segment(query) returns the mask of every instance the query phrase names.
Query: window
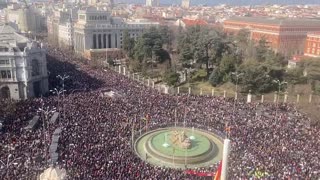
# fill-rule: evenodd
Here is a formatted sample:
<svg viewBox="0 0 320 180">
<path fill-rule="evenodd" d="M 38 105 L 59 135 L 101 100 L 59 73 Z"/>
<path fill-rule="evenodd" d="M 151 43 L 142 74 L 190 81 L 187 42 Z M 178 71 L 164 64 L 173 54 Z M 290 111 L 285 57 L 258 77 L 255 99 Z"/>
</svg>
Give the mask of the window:
<svg viewBox="0 0 320 180">
<path fill-rule="evenodd" d="M 0 65 L 9 64 L 9 60 L 0 60 Z"/>
<path fill-rule="evenodd" d="M 11 71 L 9 70 L 2 70 L 0 71 L 1 75 L 1 77 L 0 75 L 1 79 L 10 79 L 11 77 Z"/>
<path fill-rule="evenodd" d="M 40 66 L 38 60 L 34 59 L 33 59 L 31 63 L 33 64 L 31 64 L 32 66 L 32 76 L 36 76 L 40 75 Z"/>
</svg>

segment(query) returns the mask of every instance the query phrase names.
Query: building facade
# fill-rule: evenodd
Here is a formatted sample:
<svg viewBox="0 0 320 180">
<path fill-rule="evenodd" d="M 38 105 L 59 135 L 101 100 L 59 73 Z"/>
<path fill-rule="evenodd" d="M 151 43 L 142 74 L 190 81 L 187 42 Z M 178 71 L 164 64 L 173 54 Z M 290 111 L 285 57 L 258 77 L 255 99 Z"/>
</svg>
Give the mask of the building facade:
<svg viewBox="0 0 320 180">
<path fill-rule="evenodd" d="M 51 44 L 59 45 L 60 47 L 69 46 L 73 47 L 73 27 L 75 20 L 76 22 L 78 17 L 77 15 L 78 9 L 64 6 L 60 9 L 54 10 L 52 14 L 47 18 L 47 23 L 48 39 Z"/>
<path fill-rule="evenodd" d="M 78 22 L 74 26 L 74 48 L 76 53 L 84 54 L 91 49 L 121 48 L 122 48 L 123 32 L 126 30 L 128 30 L 130 37 L 135 38 L 139 37 L 143 32 L 144 30 L 153 26 L 158 26 L 158 23 L 142 22 L 124 22 L 122 18 L 112 17 L 109 12 L 104 11 L 100 11 L 93 7 L 89 7 L 84 10 L 79 11 L 78 16 Z"/>
<path fill-rule="evenodd" d="M 71 19 L 67 22 L 59 24 L 58 30 L 59 46 L 62 47 L 73 47 L 73 23 Z"/>
<path fill-rule="evenodd" d="M 181 7 L 185 9 L 191 8 L 190 7 L 190 0 L 182 0 Z"/>
<path fill-rule="evenodd" d="M 38 97 L 42 94 L 48 92 L 48 77 L 47 73 L 46 52 L 42 46 L 35 42 L 30 41 L 25 37 L 17 33 L 14 29 L 9 26 L 4 26 L 0 27 L 2 30 L 0 34 L 0 40 L 1 38 L 0 47 L 0 98 L 9 98 L 17 100 L 24 99 L 31 97 Z"/>
<path fill-rule="evenodd" d="M 250 33 L 250 39 L 256 41 L 264 38 L 268 42 L 270 47 L 277 52 L 279 52 L 286 56 L 297 55 L 302 55 L 304 52 L 305 42 L 307 35 L 307 33 L 320 31 L 320 20 L 304 19 L 279 19 L 261 18 L 241 17 L 237 17 L 224 21 L 224 31 L 229 34 L 236 34 L 239 30 L 243 29 L 247 29 Z"/>
<path fill-rule="evenodd" d="M 160 5 L 160 1 L 158 0 L 146 0 L 146 6 L 155 7 Z"/>
<path fill-rule="evenodd" d="M 305 56 L 314 57 L 320 57 L 320 32 L 316 32 L 318 33 L 309 33 L 306 40 L 304 54 Z"/>
</svg>

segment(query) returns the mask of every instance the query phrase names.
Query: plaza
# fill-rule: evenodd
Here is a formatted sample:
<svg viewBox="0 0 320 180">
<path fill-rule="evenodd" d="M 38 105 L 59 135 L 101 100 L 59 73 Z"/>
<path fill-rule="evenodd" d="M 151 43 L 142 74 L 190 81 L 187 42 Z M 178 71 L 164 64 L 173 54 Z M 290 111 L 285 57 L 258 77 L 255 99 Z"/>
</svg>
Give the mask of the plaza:
<svg viewBox="0 0 320 180">
<path fill-rule="evenodd" d="M 172 168 L 188 168 L 207 167 L 214 164 L 218 162 L 222 159 L 223 141 L 221 137 L 212 132 L 207 131 L 199 129 L 191 128 L 177 127 L 170 127 L 155 129 L 143 134 L 139 137 L 137 139 L 134 144 L 134 148 L 137 155 L 143 160 L 147 162 L 156 166 L 164 166 Z M 171 138 L 175 132 L 184 133 L 191 143 L 190 144 L 190 148 L 184 148 L 180 147 L 172 142 Z"/>
</svg>

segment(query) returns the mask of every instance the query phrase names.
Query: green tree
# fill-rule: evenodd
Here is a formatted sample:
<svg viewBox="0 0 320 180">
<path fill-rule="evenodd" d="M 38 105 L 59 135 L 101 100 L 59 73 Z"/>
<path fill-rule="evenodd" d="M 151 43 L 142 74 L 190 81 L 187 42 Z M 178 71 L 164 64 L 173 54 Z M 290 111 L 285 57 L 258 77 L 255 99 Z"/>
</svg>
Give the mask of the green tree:
<svg viewBox="0 0 320 180">
<path fill-rule="evenodd" d="M 129 33 L 127 29 L 125 31 L 124 29 L 123 38 L 123 48 L 125 51 L 128 57 L 133 58 L 134 53 L 133 52 L 135 44 L 135 41 L 133 37 L 132 39 L 129 35 Z"/>
<path fill-rule="evenodd" d="M 168 85 L 176 85 L 178 83 L 180 78 L 180 74 L 170 70 L 171 71 L 168 71 L 164 74 L 163 79 Z"/>
<path fill-rule="evenodd" d="M 221 73 L 220 72 L 219 68 L 215 68 L 212 72 L 209 77 L 209 81 L 211 85 L 215 87 L 222 83 L 222 79 L 223 77 Z"/>
<path fill-rule="evenodd" d="M 236 71 L 236 58 L 234 56 L 230 55 L 224 55 L 220 63 L 219 68 L 220 72 L 223 77 L 224 82 L 227 82 L 230 78 L 230 73 Z"/>
</svg>

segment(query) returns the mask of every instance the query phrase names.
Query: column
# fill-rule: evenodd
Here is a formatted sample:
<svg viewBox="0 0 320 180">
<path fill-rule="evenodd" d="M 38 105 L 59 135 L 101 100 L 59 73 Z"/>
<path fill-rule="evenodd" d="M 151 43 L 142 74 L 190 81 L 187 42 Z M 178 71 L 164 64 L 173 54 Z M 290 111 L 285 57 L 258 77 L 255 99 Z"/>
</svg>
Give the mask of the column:
<svg viewBox="0 0 320 180">
<path fill-rule="evenodd" d="M 106 48 L 107 46 L 107 35 L 105 34 L 103 34 L 103 48 Z"/>
<path fill-rule="evenodd" d="M 296 102 L 299 103 L 300 99 L 300 94 L 297 94 L 297 97 Z"/>
<path fill-rule="evenodd" d="M 101 34 L 98 34 L 98 48 L 101 49 L 102 47 L 102 39 Z"/>
<path fill-rule="evenodd" d="M 212 91 L 212 95 L 213 97 L 215 93 L 215 89 L 213 87 Z"/>
<path fill-rule="evenodd" d="M 177 94 L 181 93 L 180 92 L 180 87 L 177 87 Z"/>
<path fill-rule="evenodd" d="M 107 44 L 108 48 L 111 48 L 111 34 L 108 34 L 108 36 L 107 34 L 108 39 L 107 43 L 109 44 Z"/>
<path fill-rule="evenodd" d="M 227 180 L 228 170 L 228 157 L 230 150 L 230 141 L 229 139 L 225 139 L 224 142 L 223 151 L 222 164 L 221 179 L 222 180 Z"/>
<path fill-rule="evenodd" d="M 226 90 L 224 90 L 224 92 L 223 97 L 226 98 Z"/>
<path fill-rule="evenodd" d="M 201 87 L 200 91 L 200 95 L 203 95 L 203 91 Z"/>
<path fill-rule="evenodd" d="M 149 84 L 147 84 L 149 88 L 150 84 L 150 79 L 148 77 L 148 82 L 147 83 Z"/>
<path fill-rule="evenodd" d="M 250 90 L 247 96 L 247 103 L 251 103 L 252 101 L 252 95 Z"/>
<path fill-rule="evenodd" d="M 97 33 L 95 37 L 96 41 L 95 39 L 96 45 L 96 49 L 100 48 L 99 47 L 99 39 Z"/>
<path fill-rule="evenodd" d="M 123 74 L 125 77 L 126 73 L 126 67 L 123 67 Z"/>
<path fill-rule="evenodd" d="M 275 91 L 274 96 L 274 103 L 278 102 L 277 101 L 277 97 L 278 97 L 277 91 Z"/>
<path fill-rule="evenodd" d="M 264 103 L 264 95 L 261 95 L 261 103 Z"/>
<path fill-rule="evenodd" d="M 191 92 L 191 87 L 189 87 L 188 89 L 188 93 L 190 96 Z"/>
<path fill-rule="evenodd" d="M 288 92 L 285 92 L 284 97 L 284 103 L 287 103 L 288 96 Z"/>
<path fill-rule="evenodd" d="M 309 103 L 313 102 L 312 101 L 312 94 L 314 92 L 311 92 L 311 94 L 309 96 Z"/>
</svg>

